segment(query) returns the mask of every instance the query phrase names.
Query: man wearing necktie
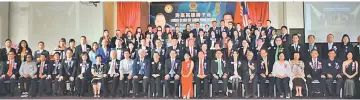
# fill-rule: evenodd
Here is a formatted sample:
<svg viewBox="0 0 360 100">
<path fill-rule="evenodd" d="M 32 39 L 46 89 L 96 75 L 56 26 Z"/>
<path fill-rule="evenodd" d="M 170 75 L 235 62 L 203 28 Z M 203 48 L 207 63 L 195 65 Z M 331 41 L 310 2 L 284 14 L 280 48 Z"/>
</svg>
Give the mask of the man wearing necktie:
<svg viewBox="0 0 360 100">
<path fill-rule="evenodd" d="M 107 73 L 109 77 L 103 78 L 104 94 L 104 95 L 106 98 L 109 94 L 109 86 L 108 82 L 112 80 L 110 91 L 110 97 L 115 97 L 116 95 L 117 86 L 119 82 L 119 65 L 120 61 L 118 60 L 117 59 L 117 54 L 115 50 L 114 50 L 110 52 L 111 60 L 109 60 L 109 62 L 105 64 L 107 72 Z"/>
<path fill-rule="evenodd" d="M 297 34 L 293 34 L 292 37 L 292 43 L 290 47 L 289 45 L 290 55 L 289 53 L 290 59 L 294 59 L 293 55 L 294 55 L 295 52 L 299 52 L 300 55 L 304 54 L 303 53 L 303 48 L 302 44 L 299 43 L 299 35 Z M 302 58 L 301 59 L 302 61 Z"/>
<path fill-rule="evenodd" d="M 45 84 L 47 78 L 48 79 L 52 76 L 48 76 L 51 75 L 50 71 L 51 71 L 50 67 L 50 63 L 46 60 L 46 58 L 45 54 L 42 54 L 40 57 L 40 61 L 41 62 L 37 63 L 38 71 L 37 69 L 37 74 L 38 78 L 37 79 L 33 79 L 31 83 L 32 93 L 34 95 L 36 95 L 36 88 L 38 84 L 39 84 L 38 89 L 37 97 L 38 96 L 42 96 L 45 92 L 48 95 L 50 95 L 50 93 L 46 91 L 51 91 L 51 90 L 52 89 L 51 88 L 47 88 L 43 87 L 47 84 Z M 39 80 L 39 83 L 37 81 Z M 50 90 L 47 90 L 49 89 L 50 89 Z"/>
<path fill-rule="evenodd" d="M 196 92 L 197 96 L 195 97 L 202 98 L 208 98 L 209 96 L 209 78 L 210 72 L 209 74 L 210 62 L 209 64 L 208 60 L 204 59 L 205 58 L 204 53 L 203 51 L 199 51 L 198 54 L 198 58 L 196 62 L 195 63 L 195 70 L 194 75 L 197 75 L 195 76 Z M 201 84 L 201 81 L 203 81 L 203 84 Z M 203 92 L 201 95 L 201 91 L 203 90 Z"/>
<path fill-rule="evenodd" d="M 246 60 L 241 68 L 242 68 L 242 74 L 243 72 L 242 78 L 243 76 L 243 82 L 245 90 L 245 98 L 250 98 L 248 97 L 253 96 L 255 98 L 257 98 L 257 86 L 258 78 L 257 69 L 259 65 L 260 64 L 256 63 L 253 59 L 253 55 L 254 55 L 251 51 L 246 54 L 247 59 Z M 252 90 L 251 91 L 251 95 L 250 94 L 250 86 Z M 251 80 L 251 84 L 249 84 L 250 82 Z"/>
<path fill-rule="evenodd" d="M 46 88 L 50 90 L 47 91 L 47 93 L 52 93 L 53 96 L 57 96 L 59 88 L 59 84 L 60 84 L 58 80 L 59 80 L 60 75 L 60 71 L 62 71 L 61 66 L 61 62 L 60 58 L 61 54 L 59 52 L 55 52 L 54 55 L 54 59 L 53 61 L 49 61 L 51 62 L 49 74 L 48 77 L 50 74 L 50 78 L 47 78 L 46 84 Z M 51 84 L 55 83 L 54 84 L 54 85 Z M 55 82 L 52 82 L 53 81 Z"/>
<path fill-rule="evenodd" d="M 171 50 L 170 53 L 170 58 L 165 61 L 165 91 L 165 95 L 167 98 L 171 96 L 178 98 L 179 84 L 180 76 L 179 76 L 181 72 L 181 62 L 180 60 L 176 58 L 177 52 L 175 50 Z M 170 81 L 174 81 L 174 84 L 170 85 Z"/>
<path fill-rule="evenodd" d="M 321 50 L 322 48 L 320 45 L 315 43 L 315 37 L 314 35 L 310 35 L 306 38 L 308 38 L 308 44 L 305 45 L 303 49 L 304 55 L 303 57 L 302 55 L 303 61 L 306 61 L 304 62 L 311 60 L 312 56 L 311 58 L 311 51 L 316 50 L 318 51 L 319 57 L 323 57 L 321 52 L 323 51 Z"/>
<path fill-rule="evenodd" d="M 200 22 L 196 22 L 195 26 L 196 28 L 192 30 L 192 32 L 194 35 L 194 37 L 197 37 L 199 34 L 200 30 L 203 31 L 202 27 L 201 29 L 200 26 Z"/>
<path fill-rule="evenodd" d="M 313 86 L 312 81 L 317 80 L 320 82 L 320 93 L 321 97 L 324 96 L 325 90 L 325 82 L 326 78 L 324 74 L 322 72 L 323 66 L 326 66 L 326 64 L 322 64 L 322 61 L 318 58 L 318 54 L 317 50 L 313 50 L 311 53 L 312 58 L 306 63 L 305 64 L 305 71 L 304 71 L 306 79 L 306 83 L 308 88 L 308 93 L 311 98 L 314 94 L 312 93 L 313 91 Z"/>
<path fill-rule="evenodd" d="M 196 57 L 197 53 L 197 49 L 194 44 L 194 41 L 189 41 L 189 46 L 185 48 L 185 51 L 189 53 L 190 53 L 191 58 L 194 59 L 192 58 Z"/>
<path fill-rule="evenodd" d="M 12 97 L 13 96 L 15 95 L 15 89 L 17 85 L 15 82 L 18 78 L 20 76 L 19 72 L 20 66 L 21 65 L 19 61 L 15 59 L 15 51 L 10 51 L 8 54 L 8 59 L 5 63 L 2 70 L 3 71 L 0 77 L 0 90 L 1 95 L 6 95 L 6 93 L 10 93 Z M 4 83 L 4 81 L 8 81 L 6 80 L 10 80 L 10 87 L 7 87 Z M 6 89 L 8 89 L 11 91 L 6 91 Z"/>
<path fill-rule="evenodd" d="M 325 59 L 329 58 L 328 55 L 329 50 L 333 49 L 334 51 L 335 49 L 336 54 L 338 54 L 337 45 L 338 44 L 334 43 L 334 35 L 332 34 L 328 34 L 327 37 L 327 43 L 323 44 L 321 53 L 323 54 L 320 54 L 324 57 L 322 58 Z"/>
<path fill-rule="evenodd" d="M 80 44 L 79 45 L 75 47 L 75 51 L 74 56 L 76 59 L 77 57 L 79 61 L 81 58 L 80 57 L 83 52 L 84 52 L 88 53 L 91 49 L 91 46 L 87 44 L 87 40 L 85 36 L 82 36 L 80 37 L 81 41 L 80 39 Z"/>
<path fill-rule="evenodd" d="M 68 89 L 65 87 L 69 86 L 65 84 L 69 84 L 70 86 L 70 95 L 74 95 L 74 90 L 75 78 L 77 75 L 78 66 L 77 61 L 76 59 L 72 58 L 73 53 L 71 49 L 67 49 L 69 50 L 66 50 L 66 58 L 63 59 L 61 65 L 61 69 L 59 79 L 58 81 L 60 81 L 60 94 L 66 95 L 69 92 L 65 91 Z M 66 83 L 66 81 L 71 81 L 68 83 Z"/>
<path fill-rule="evenodd" d="M 150 76 L 150 62 L 149 60 L 145 58 L 146 54 L 146 50 L 142 49 L 139 49 L 138 51 L 139 57 L 134 61 L 132 73 L 133 77 L 133 88 L 136 95 L 136 96 L 145 97 L 143 96 L 147 97 L 146 95 L 147 93 L 148 79 Z M 145 91 L 141 93 L 139 90 L 139 81 L 142 81 L 142 87 L 144 87 L 142 91 Z"/>
<path fill-rule="evenodd" d="M 226 61 L 222 59 L 223 54 L 222 54 L 221 50 L 217 50 L 215 56 L 216 54 L 216 59 L 214 60 L 212 60 L 211 65 L 211 72 L 213 76 L 212 84 L 214 88 L 215 94 L 214 92 L 215 96 L 219 96 L 220 95 L 219 93 L 220 87 L 218 82 L 220 81 L 218 80 L 222 80 L 223 84 L 222 92 L 225 97 L 228 95 L 226 95 L 227 91 L 228 77 L 229 77 L 228 74 L 229 74 L 226 66 Z"/>
<path fill-rule="evenodd" d="M 267 27 L 266 32 L 269 37 L 271 35 L 273 30 L 274 30 L 274 27 L 271 26 L 271 20 L 267 20 L 266 23 L 267 21 Z"/>
</svg>

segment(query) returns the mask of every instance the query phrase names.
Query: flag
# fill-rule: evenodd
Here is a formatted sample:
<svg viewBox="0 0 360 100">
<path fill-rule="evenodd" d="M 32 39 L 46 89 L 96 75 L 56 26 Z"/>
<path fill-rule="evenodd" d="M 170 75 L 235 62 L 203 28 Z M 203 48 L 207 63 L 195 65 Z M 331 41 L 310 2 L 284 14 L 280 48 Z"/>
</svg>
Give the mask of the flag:
<svg viewBox="0 0 360 100">
<path fill-rule="evenodd" d="M 243 12 L 239 14 L 241 14 L 244 26 L 247 26 L 248 24 L 247 20 L 248 18 L 249 13 L 248 10 L 247 2 L 243 1 L 245 2 L 241 2 L 241 6 L 240 6 L 242 11 Z"/>
</svg>

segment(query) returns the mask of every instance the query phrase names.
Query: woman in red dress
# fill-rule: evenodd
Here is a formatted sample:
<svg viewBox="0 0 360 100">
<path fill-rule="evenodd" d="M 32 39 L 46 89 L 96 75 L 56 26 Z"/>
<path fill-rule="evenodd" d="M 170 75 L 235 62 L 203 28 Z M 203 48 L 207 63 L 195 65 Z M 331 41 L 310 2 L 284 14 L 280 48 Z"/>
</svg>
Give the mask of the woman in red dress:
<svg viewBox="0 0 360 100">
<path fill-rule="evenodd" d="M 194 62 L 190 59 L 190 55 L 187 53 L 184 55 L 185 61 L 182 62 L 181 75 L 182 76 L 181 79 L 182 95 L 184 99 L 190 99 L 191 96 L 192 98 L 194 94 L 193 91 L 193 83 L 192 85 L 193 80 L 193 76 L 192 71 L 193 73 Z"/>
</svg>

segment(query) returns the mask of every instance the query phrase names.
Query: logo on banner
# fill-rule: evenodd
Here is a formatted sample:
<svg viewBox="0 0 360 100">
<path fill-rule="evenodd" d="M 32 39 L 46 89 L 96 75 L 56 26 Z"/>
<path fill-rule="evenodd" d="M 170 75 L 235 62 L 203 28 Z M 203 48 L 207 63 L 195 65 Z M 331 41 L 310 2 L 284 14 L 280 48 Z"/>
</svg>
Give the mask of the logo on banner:
<svg viewBox="0 0 360 100">
<path fill-rule="evenodd" d="M 169 4 L 167 4 L 164 9 L 166 13 L 171 13 L 173 11 L 173 7 Z"/>
<path fill-rule="evenodd" d="M 196 10 L 197 8 L 197 3 L 195 2 L 191 2 L 189 6 L 191 10 Z"/>
</svg>

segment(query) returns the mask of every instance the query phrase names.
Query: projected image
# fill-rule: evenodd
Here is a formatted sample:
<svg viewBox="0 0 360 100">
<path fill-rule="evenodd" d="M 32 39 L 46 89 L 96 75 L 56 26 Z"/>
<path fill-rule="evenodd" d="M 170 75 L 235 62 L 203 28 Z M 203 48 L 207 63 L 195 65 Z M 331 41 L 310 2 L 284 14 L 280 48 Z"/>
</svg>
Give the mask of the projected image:
<svg viewBox="0 0 360 100">
<path fill-rule="evenodd" d="M 350 36 L 354 36 L 355 37 L 350 37 L 352 41 L 357 39 L 356 38 L 360 30 L 358 22 L 360 22 L 360 18 L 359 14 L 360 10 L 360 3 L 358 2 L 347 2 L 343 3 L 339 2 L 337 3 L 323 2 L 305 2 L 304 6 L 305 34 L 308 35 L 313 34 L 317 36 L 318 37 L 326 37 L 326 35 L 330 33 L 334 34 L 335 37 L 340 37 L 344 34 L 348 34 Z M 318 38 L 317 37 L 316 42 L 326 42 L 326 38 Z M 335 42 L 340 42 L 342 38 L 336 38 Z"/>
</svg>

